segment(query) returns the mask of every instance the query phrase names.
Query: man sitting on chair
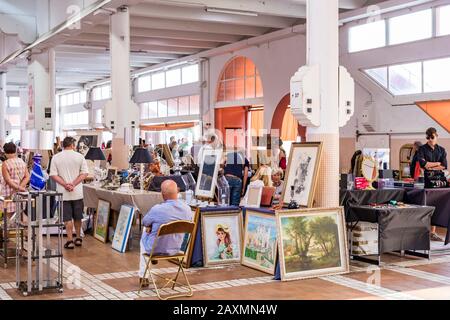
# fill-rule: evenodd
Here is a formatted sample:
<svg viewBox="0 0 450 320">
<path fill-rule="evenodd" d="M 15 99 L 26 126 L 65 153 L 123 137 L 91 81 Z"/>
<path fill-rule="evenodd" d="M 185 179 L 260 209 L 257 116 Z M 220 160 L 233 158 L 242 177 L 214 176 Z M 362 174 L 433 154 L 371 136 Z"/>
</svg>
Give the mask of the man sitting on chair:
<svg viewBox="0 0 450 320">
<path fill-rule="evenodd" d="M 143 225 L 145 229 L 142 235 L 140 247 L 140 262 L 139 277 L 143 287 L 149 286 L 148 278 L 143 279 L 146 266 L 146 262 L 143 254 L 150 254 L 159 229 L 161 225 L 176 221 L 185 220 L 191 221 L 193 217 L 192 211 L 188 205 L 182 201 L 178 201 L 178 188 L 176 183 L 172 180 L 165 180 L 161 186 L 161 193 L 165 203 L 153 206 L 143 219 Z M 157 247 L 154 252 L 160 255 L 173 255 L 179 253 L 184 238 L 182 234 L 175 234 L 163 236 L 158 239 Z"/>
</svg>

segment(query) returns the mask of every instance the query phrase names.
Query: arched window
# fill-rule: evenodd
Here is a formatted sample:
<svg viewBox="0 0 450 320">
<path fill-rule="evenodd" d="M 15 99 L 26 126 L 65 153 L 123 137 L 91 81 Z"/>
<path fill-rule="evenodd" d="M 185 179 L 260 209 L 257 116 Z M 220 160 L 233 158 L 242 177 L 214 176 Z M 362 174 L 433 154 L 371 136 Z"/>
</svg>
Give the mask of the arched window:
<svg viewBox="0 0 450 320">
<path fill-rule="evenodd" d="M 232 101 L 259 98 L 263 97 L 263 91 L 261 79 L 258 71 L 253 61 L 245 57 L 239 56 L 229 61 L 222 72 L 219 82 L 216 102 Z"/>
</svg>

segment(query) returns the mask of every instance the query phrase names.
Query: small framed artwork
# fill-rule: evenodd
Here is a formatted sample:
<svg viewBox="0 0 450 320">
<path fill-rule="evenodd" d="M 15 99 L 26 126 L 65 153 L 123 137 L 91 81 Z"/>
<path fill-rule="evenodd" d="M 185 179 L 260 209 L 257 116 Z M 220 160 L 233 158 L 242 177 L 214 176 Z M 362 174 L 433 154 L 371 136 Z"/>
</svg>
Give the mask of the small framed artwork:
<svg viewBox="0 0 450 320">
<path fill-rule="evenodd" d="M 296 143 L 292 144 L 291 151 L 285 177 L 285 187 L 280 202 L 287 206 L 292 200 L 295 200 L 299 206 L 310 208 L 313 206 L 314 197 L 321 157 L 322 147 L 322 142 L 311 142 L 309 143 Z"/>
<path fill-rule="evenodd" d="M 173 156 L 168 145 L 166 144 L 161 144 L 158 146 L 162 151 L 163 155 L 169 167 L 173 167 L 174 165 L 174 161 Z"/>
<path fill-rule="evenodd" d="M 281 280 L 286 281 L 349 273 L 349 257 L 347 249 L 347 245 L 344 214 L 343 208 L 331 208 L 329 209 L 313 209 L 276 211 L 276 218 L 278 233 L 279 258 L 280 262 Z"/>
<path fill-rule="evenodd" d="M 276 218 L 274 214 L 264 214 L 256 212 L 250 210 L 246 210 L 246 215 L 244 231 L 244 235 L 242 255 L 242 265 L 262 271 L 272 275 L 275 273 L 277 246 L 277 231 Z"/>
<path fill-rule="evenodd" d="M 262 194 L 263 188 L 262 186 L 251 186 L 251 184 L 248 188 L 248 192 L 247 199 L 246 207 L 253 208 L 259 208 L 261 203 Z"/>
<path fill-rule="evenodd" d="M 122 205 L 120 211 L 116 227 L 114 233 L 112 244 L 112 248 L 120 252 L 124 253 L 126 250 L 127 244 L 129 237 L 131 229 L 132 223 L 136 209 L 134 207 L 126 205 Z"/>
<path fill-rule="evenodd" d="M 100 199 L 99 199 L 97 208 L 97 212 L 95 222 L 95 226 L 94 237 L 104 243 L 106 243 L 108 239 L 108 231 L 111 203 Z"/>
<path fill-rule="evenodd" d="M 211 212 L 201 212 L 202 226 L 202 234 L 203 254 L 204 266 L 206 267 L 214 265 L 241 263 L 242 227 L 242 211 L 233 211 L 228 213 L 226 212 L 217 213 Z"/>
<path fill-rule="evenodd" d="M 203 153 L 203 158 L 201 162 L 196 187 L 195 193 L 197 197 L 208 198 L 214 198 L 214 194 L 215 190 L 218 173 L 222 158 L 222 150 L 205 149 Z"/>
<path fill-rule="evenodd" d="M 107 171 L 107 179 L 108 181 L 112 181 L 114 176 L 118 173 L 117 172 L 118 168 L 116 167 L 109 167 Z"/>
</svg>

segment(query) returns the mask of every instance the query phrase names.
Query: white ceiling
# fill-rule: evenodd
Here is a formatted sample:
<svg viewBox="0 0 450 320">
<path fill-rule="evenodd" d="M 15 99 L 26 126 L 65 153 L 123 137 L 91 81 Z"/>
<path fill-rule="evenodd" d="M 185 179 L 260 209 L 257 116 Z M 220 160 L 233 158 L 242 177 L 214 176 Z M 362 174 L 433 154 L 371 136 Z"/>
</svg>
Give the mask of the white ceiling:
<svg viewBox="0 0 450 320">
<path fill-rule="evenodd" d="M 131 43 L 131 66 L 132 70 L 151 66 L 252 37 L 304 23 L 306 14 L 305 0 L 143 0 L 138 4 L 130 5 Z M 63 44 L 56 45 L 57 89 L 79 87 L 86 83 L 110 77 L 109 42 L 109 19 L 106 15 L 103 21 L 93 26 L 83 25 L 82 33 L 66 37 Z M 26 64 L 23 60 L 8 72 L 8 85 L 26 85 Z M 340 0 L 341 10 L 354 9 L 382 1 L 353 0 Z M 206 7 L 219 9 L 249 11 L 258 15 L 252 16 L 224 13 L 206 12 Z"/>
</svg>

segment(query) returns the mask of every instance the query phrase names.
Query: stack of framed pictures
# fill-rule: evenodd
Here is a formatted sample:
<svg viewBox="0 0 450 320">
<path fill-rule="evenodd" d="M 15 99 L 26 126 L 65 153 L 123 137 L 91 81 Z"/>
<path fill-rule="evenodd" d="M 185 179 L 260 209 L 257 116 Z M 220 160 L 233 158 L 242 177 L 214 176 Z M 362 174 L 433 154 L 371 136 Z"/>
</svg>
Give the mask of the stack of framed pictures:
<svg viewBox="0 0 450 320">
<path fill-rule="evenodd" d="M 112 243 L 112 248 L 122 253 L 126 252 L 126 249 L 129 237 L 134 216 L 136 210 L 134 207 L 126 205 L 122 205 L 120 211 L 118 221 L 115 229 L 114 236 Z"/>
</svg>

